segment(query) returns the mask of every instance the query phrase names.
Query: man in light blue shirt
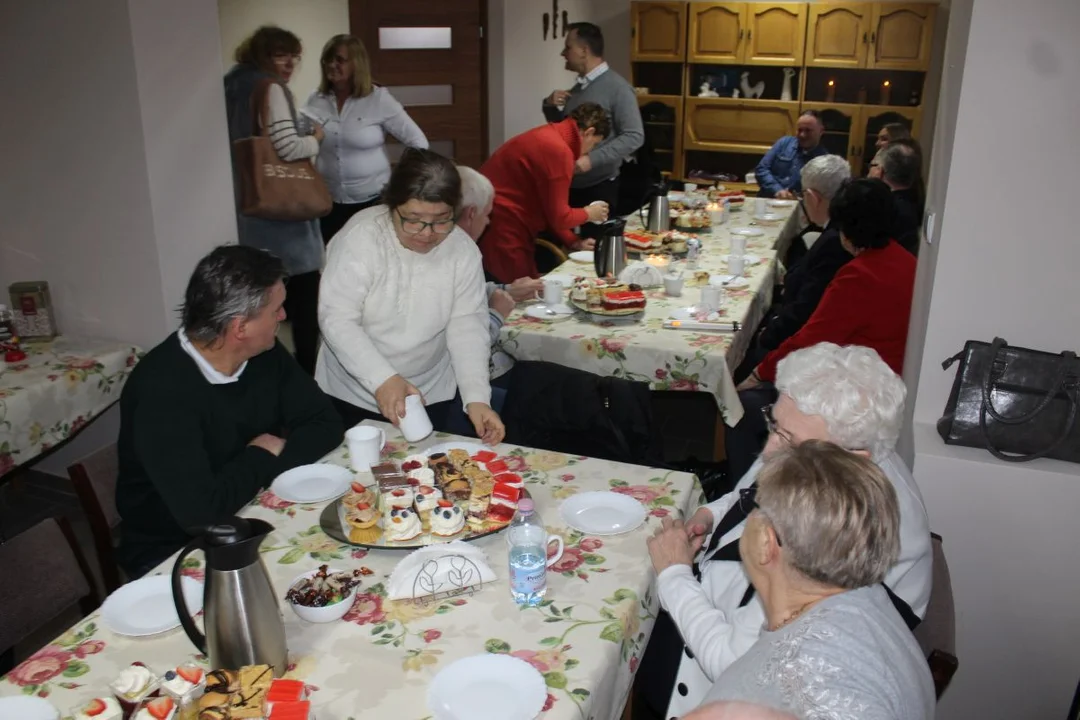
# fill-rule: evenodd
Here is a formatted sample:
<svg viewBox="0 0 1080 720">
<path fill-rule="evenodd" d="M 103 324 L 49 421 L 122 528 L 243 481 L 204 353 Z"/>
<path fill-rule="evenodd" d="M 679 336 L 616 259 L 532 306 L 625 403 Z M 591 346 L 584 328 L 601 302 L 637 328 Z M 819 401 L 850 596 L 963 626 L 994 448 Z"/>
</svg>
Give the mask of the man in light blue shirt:
<svg viewBox="0 0 1080 720">
<path fill-rule="evenodd" d="M 814 110 L 806 110 L 798 119 L 795 136 L 786 136 L 778 140 L 764 156 L 755 169 L 756 180 L 759 186 L 759 196 L 790 199 L 802 189 L 800 179 L 802 167 L 812 159 L 830 153 L 820 142 L 824 131 L 824 127 L 818 112 Z"/>
</svg>

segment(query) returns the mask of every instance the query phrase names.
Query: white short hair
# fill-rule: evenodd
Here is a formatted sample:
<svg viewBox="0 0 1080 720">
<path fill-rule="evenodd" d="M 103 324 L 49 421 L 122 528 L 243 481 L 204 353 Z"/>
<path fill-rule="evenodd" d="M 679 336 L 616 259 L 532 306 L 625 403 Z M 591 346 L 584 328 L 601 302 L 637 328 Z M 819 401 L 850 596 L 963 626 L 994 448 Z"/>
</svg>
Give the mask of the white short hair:
<svg viewBox="0 0 1080 720">
<path fill-rule="evenodd" d="M 836 195 L 844 184 L 851 176 L 850 166 L 847 160 L 841 156 L 829 154 L 813 158 L 801 169 L 801 183 L 804 190 L 808 189 L 813 190 L 830 200 Z"/>
<path fill-rule="evenodd" d="M 790 397 L 804 414 L 821 416 L 825 421 L 832 441 L 849 450 L 867 450 L 876 458 L 881 458 L 895 448 L 903 422 L 906 388 L 902 380 L 873 349 L 860 346 L 842 347 L 832 343 L 821 343 L 791 353 L 778 363 L 775 382 L 778 391 Z"/>
<path fill-rule="evenodd" d="M 495 191 L 493 186 L 489 179 L 476 170 L 467 166 L 457 165 L 461 181 L 462 198 L 459 210 L 470 207 L 474 207 L 481 211 L 488 207 L 494 199 Z"/>
</svg>

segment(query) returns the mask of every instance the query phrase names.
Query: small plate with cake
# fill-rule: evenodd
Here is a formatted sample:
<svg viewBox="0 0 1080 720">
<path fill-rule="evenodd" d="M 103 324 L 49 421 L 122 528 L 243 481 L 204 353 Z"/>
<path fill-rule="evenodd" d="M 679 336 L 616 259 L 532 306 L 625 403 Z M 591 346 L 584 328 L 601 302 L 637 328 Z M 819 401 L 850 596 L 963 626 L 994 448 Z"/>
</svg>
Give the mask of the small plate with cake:
<svg viewBox="0 0 1080 720">
<path fill-rule="evenodd" d="M 580 278 L 571 291 L 570 299 L 572 304 L 592 318 L 604 321 L 615 319 L 638 319 L 644 315 L 646 304 L 646 297 L 640 286 L 623 283 L 615 279 L 607 278 Z"/>
</svg>

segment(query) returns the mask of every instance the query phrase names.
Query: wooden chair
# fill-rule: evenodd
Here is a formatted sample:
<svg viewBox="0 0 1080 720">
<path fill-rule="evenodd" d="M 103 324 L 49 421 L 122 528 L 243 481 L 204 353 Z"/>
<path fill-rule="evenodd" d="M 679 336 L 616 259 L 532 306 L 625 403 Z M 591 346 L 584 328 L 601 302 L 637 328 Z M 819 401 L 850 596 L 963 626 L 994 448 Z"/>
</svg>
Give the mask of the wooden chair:
<svg viewBox="0 0 1080 720">
<path fill-rule="evenodd" d="M 0 674 L 8 672 L 14 664 L 14 646 L 77 603 L 85 617 L 98 607 L 98 599 L 88 564 L 79 549 L 70 525 L 63 517 L 45 519 L 29 529 L 0 544 L 0 593 L 0 669 Z"/>
<path fill-rule="evenodd" d="M 101 570 L 105 594 L 110 594 L 122 584 L 117 564 L 114 557 L 115 533 L 121 520 L 116 507 L 115 496 L 118 471 L 117 445 L 112 444 L 93 453 L 68 468 L 68 473 L 88 520 Z"/>
<path fill-rule="evenodd" d="M 954 601 L 949 570 L 944 556 L 941 536 L 932 533 L 933 568 L 931 593 L 925 617 L 913 633 L 927 657 L 935 685 L 936 695 L 939 700 L 959 667 L 956 655 L 955 620 Z"/>
<path fill-rule="evenodd" d="M 547 253 L 553 256 L 554 262 L 552 267 L 556 267 L 567 261 L 569 258 L 568 254 L 563 247 L 549 240 L 543 238 L 539 238 L 535 241 L 538 253 Z"/>
</svg>

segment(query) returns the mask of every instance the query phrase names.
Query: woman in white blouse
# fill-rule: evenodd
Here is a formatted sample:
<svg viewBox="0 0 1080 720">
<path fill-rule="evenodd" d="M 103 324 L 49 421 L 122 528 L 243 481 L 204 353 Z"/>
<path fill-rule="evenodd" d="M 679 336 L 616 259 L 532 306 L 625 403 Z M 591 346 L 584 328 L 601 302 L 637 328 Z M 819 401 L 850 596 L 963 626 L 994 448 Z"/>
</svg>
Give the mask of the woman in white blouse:
<svg viewBox="0 0 1080 720">
<path fill-rule="evenodd" d="M 330 244 L 319 297 L 319 319 L 324 341 L 318 357 L 315 378 L 350 426 L 365 419 L 388 419 L 396 426 L 405 415 L 405 397 L 420 394 L 435 429 L 444 431 L 463 407 L 478 437 L 490 445 L 501 441 L 506 431 L 490 403 L 488 311 L 480 252 L 470 237 L 456 225 L 456 212 L 461 202 L 461 182 L 455 163 L 429 150 L 407 149 L 396 166 L 382 194 L 382 203 L 356 214 Z"/>
<path fill-rule="evenodd" d="M 428 142 L 423 132 L 386 88 L 373 85 L 368 56 L 360 40 L 350 35 L 336 35 L 325 44 L 321 56 L 322 78 L 319 87 L 309 98 L 302 112 L 324 128 L 325 136 L 316 163 L 330 190 L 334 202 L 332 211 L 320 220 L 323 239 L 327 243 L 356 212 L 378 203 L 380 193 L 390 176 L 391 168 L 385 149 L 385 132 L 407 146 L 428 149 Z"/>
</svg>

